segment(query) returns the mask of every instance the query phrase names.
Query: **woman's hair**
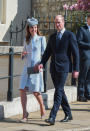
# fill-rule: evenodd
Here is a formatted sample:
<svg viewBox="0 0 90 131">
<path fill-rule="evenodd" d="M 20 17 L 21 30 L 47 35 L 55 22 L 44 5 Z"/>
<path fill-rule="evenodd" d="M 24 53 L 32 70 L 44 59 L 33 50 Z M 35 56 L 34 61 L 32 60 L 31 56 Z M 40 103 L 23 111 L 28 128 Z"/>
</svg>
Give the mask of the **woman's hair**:
<svg viewBox="0 0 90 131">
<path fill-rule="evenodd" d="M 26 28 L 26 43 L 29 44 L 31 37 L 31 35 L 29 29 L 30 28 L 28 24 Z M 39 30 L 38 25 L 37 27 L 37 34 L 41 36 L 42 35 Z"/>
</svg>

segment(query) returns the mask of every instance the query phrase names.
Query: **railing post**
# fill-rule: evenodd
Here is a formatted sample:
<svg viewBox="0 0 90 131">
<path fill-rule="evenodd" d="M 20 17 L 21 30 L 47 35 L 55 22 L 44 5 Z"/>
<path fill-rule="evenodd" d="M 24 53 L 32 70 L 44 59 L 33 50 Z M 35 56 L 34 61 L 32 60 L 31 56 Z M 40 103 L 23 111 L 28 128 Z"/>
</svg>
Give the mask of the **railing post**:
<svg viewBox="0 0 90 131">
<path fill-rule="evenodd" d="M 12 46 L 12 37 L 13 25 L 12 21 L 11 20 L 10 31 L 10 46 Z"/>
<path fill-rule="evenodd" d="M 33 9 L 32 4 L 33 6 L 33 0 L 31 0 L 31 4 L 30 2 L 31 6 L 31 15 L 30 15 L 32 18 L 33 14 Z"/>
<path fill-rule="evenodd" d="M 67 20 L 67 9 L 65 9 L 65 13 L 64 17 L 65 21 L 65 26 L 66 28 Z"/>
<path fill-rule="evenodd" d="M 21 35 L 21 46 L 23 46 L 23 24 L 24 26 L 23 21 L 22 19 L 21 30 L 22 28 Z"/>
<path fill-rule="evenodd" d="M 12 95 L 13 97 L 13 56 L 14 52 L 12 47 L 10 47 L 9 50 L 9 55 L 10 53 L 9 58 L 9 64 L 8 77 L 9 75 L 8 82 L 8 88 L 7 97 L 7 101 L 12 101 L 13 99 Z"/>
</svg>

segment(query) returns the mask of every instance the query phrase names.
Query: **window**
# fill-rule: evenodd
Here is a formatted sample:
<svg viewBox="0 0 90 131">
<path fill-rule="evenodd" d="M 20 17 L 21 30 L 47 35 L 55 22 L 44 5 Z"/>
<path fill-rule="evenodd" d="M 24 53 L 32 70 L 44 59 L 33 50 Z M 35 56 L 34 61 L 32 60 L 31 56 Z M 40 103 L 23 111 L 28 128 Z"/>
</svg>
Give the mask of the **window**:
<svg viewBox="0 0 90 131">
<path fill-rule="evenodd" d="M 4 24 L 6 21 L 6 0 L 0 0 L 0 24 Z"/>
</svg>

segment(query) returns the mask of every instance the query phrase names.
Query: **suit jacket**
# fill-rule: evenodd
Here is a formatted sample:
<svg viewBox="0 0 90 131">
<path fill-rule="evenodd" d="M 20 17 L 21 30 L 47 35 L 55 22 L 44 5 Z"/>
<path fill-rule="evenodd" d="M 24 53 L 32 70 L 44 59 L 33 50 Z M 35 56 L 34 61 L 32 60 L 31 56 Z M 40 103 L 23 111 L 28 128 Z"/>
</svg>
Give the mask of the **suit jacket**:
<svg viewBox="0 0 90 131">
<path fill-rule="evenodd" d="M 80 27 L 78 31 L 76 37 L 77 35 L 77 40 L 79 48 L 80 54 L 80 59 L 83 60 L 90 60 L 90 33 L 88 28 L 87 25 L 83 25 L 85 26 Z"/>
<path fill-rule="evenodd" d="M 78 71 L 79 71 L 79 56 L 78 47 L 75 35 L 72 32 L 65 30 L 65 32 L 64 32 L 62 37 L 57 47 L 56 44 L 56 37 L 57 33 L 56 32 L 50 36 L 49 40 L 48 41 L 46 49 L 43 56 L 42 57 L 42 58 L 41 62 L 44 66 L 51 55 L 50 71 L 52 73 L 55 69 L 58 72 L 67 72 L 72 71 L 72 68 L 74 69 L 73 70 Z M 72 65 L 72 60 L 73 58 L 73 67 Z M 72 58 L 71 57 L 72 55 Z"/>
</svg>

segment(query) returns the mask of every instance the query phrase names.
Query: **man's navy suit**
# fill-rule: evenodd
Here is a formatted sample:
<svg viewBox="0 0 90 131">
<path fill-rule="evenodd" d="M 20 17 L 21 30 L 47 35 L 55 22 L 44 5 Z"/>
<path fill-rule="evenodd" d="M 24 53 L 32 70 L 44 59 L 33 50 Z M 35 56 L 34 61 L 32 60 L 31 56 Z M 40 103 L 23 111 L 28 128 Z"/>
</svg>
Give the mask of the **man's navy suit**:
<svg viewBox="0 0 90 131">
<path fill-rule="evenodd" d="M 51 55 L 50 71 L 52 79 L 53 82 L 55 87 L 54 100 L 54 104 L 50 114 L 50 117 L 54 118 L 55 120 L 57 112 L 59 109 L 60 105 L 61 105 L 64 112 L 66 116 L 69 115 L 71 115 L 71 110 L 69 105 L 68 102 L 67 98 L 64 91 L 64 85 L 69 71 L 72 71 L 72 68 L 74 71 L 78 71 L 79 69 L 79 58 L 78 47 L 75 35 L 71 32 L 66 30 L 65 31 L 63 34 L 61 39 L 57 45 L 56 39 L 57 33 L 57 32 L 51 35 L 48 41 L 46 49 L 42 58 L 41 62 L 44 66 Z M 72 60 L 70 59 L 73 59 L 73 63 L 72 65 Z"/>
<path fill-rule="evenodd" d="M 78 83 L 78 96 L 81 97 L 85 97 L 86 95 L 87 99 L 89 97 L 90 99 L 90 32 L 87 25 L 81 27 L 80 28 L 77 33 L 77 40 L 79 48 L 80 56 L 80 71 Z"/>
</svg>

